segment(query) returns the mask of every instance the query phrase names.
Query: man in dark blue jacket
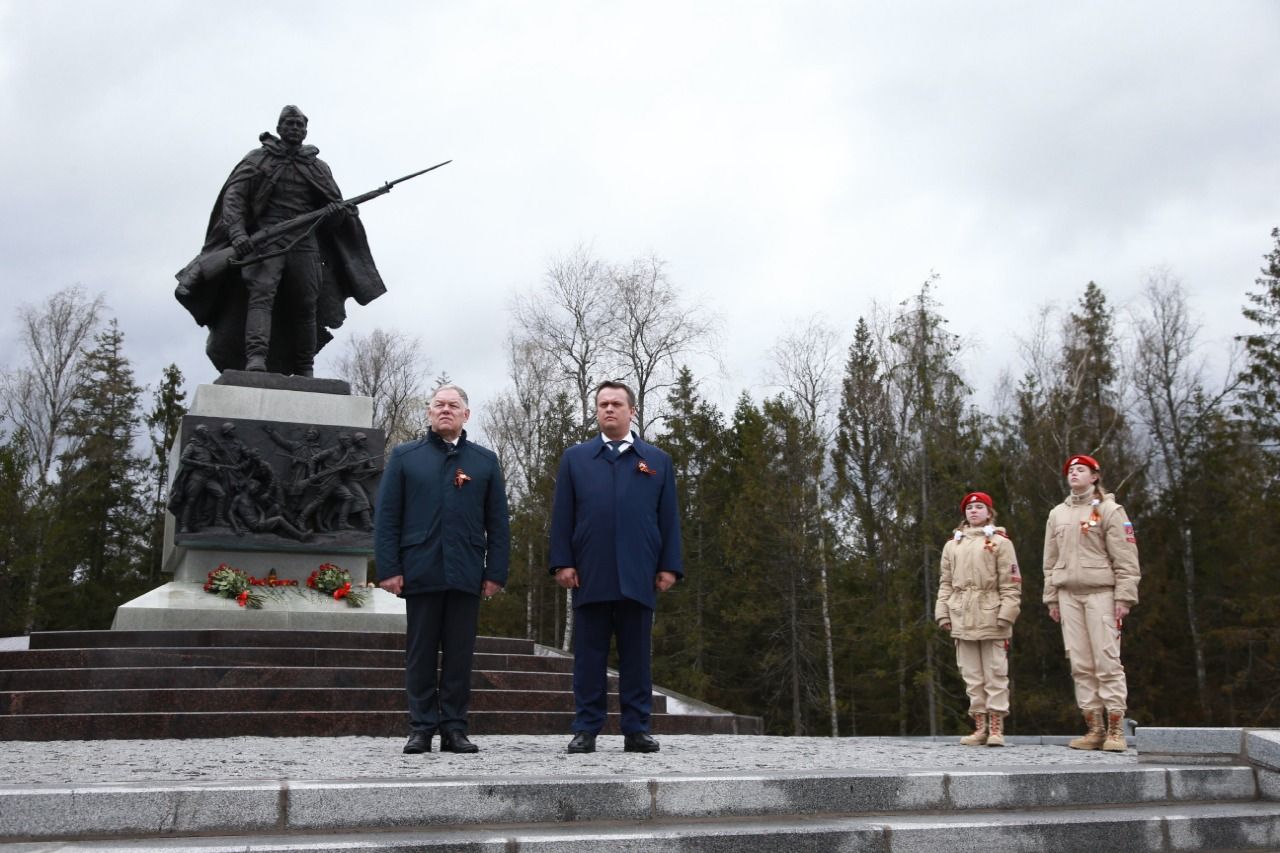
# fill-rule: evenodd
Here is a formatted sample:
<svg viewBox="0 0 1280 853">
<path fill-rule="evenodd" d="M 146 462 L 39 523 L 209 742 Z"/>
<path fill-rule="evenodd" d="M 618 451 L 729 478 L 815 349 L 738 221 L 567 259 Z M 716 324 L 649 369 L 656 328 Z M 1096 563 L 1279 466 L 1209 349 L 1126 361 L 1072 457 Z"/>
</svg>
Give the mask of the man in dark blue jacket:
<svg viewBox="0 0 1280 853">
<path fill-rule="evenodd" d="M 379 587 L 406 599 L 406 681 L 412 729 L 404 753 L 430 752 L 434 732 L 441 731 L 441 751 L 473 753 L 479 750 L 467 737 L 467 717 L 480 596 L 489 597 L 499 592 L 507 580 L 509 555 L 509 521 L 503 476 L 495 453 L 468 441 L 463 426 L 470 416 L 466 394 L 455 385 L 442 385 L 433 392 L 427 411 L 431 428 L 425 438 L 398 445 L 391 453 L 382 476 L 375 522 L 375 552 Z M 437 651 L 443 653 L 438 685 L 436 674 Z"/>
<path fill-rule="evenodd" d="M 596 413 L 603 435 L 568 449 L 561 459 L 554 495 L 551 529 L 550 566 L 558 585 L 574 591 L 574 689 L 576 710 L 569 753 L 591 753 L 606 717 L 607 663 L 611 639 L 616 638 L 619 662 L 621 725 L 627 752 L 657 752 L 660 744 L 649 734 L 652 701 L 651 632 L 658 591 L 667 591 L 682 575 L 679 517 L 672 460 L 666 453 L 634 436 L 629 429 L 636 410 L 634 393 L 623 382 L 605 381 L 596 390 Z"/>
</svg>

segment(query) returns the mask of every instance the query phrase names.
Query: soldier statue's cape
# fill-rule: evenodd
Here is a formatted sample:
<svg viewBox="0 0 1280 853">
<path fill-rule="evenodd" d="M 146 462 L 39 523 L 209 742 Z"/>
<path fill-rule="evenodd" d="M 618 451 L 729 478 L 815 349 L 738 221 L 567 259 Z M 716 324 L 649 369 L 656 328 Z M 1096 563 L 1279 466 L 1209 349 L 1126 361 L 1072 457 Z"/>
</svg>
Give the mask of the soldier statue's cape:
<svg viewBox="0 0 1280 853">
<path fill-rule="evenodd" d="M 245 331 L 248 293 L 238 267 L 204 263 L 211 255 L 232 245 L 224 208 L 228 191 L 242 183 L 249 203 L 245 215 L 247 233 L 252 234 L 261 227 L 258 221 L 284 168 L 294 167 L 326 201 L 341 202 L 343 198 L 327 164 L 318 158 L 318 148 L 305 144 L 292 151 L 274 134 L 267 132 L 260 135 L 261 146 L 244 157 L 225 182 L 212 211 L 202 252 L 178 273 L 177 298 L 200 325 L 209 328 L 206 352 L 218 370 L 244 369 L 246 361 Z M 346 318 L 345 300 L 352 297 L 363 306 L 386 291 L 372 257 L 363 225 L 358 216 L 328 216 L 315 230 L 322 266 L 322 279 L 316 310 L 316 351 L 333 338 L 328 329 L 340 327 Z M 281 373 L 290 373 L 296 327 L 288 319 L 296 313 L 290 302 L 289 288 L 279 288 L 273 312 L 268 370 Z"/>
</svg>

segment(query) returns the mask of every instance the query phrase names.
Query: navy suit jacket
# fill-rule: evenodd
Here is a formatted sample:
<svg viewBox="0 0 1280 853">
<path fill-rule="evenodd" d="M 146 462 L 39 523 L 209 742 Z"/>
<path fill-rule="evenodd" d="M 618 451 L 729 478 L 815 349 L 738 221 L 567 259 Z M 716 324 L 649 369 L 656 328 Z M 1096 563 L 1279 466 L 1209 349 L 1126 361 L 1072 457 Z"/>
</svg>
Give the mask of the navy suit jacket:
<svg viewBox="0 0 1280 853">
<path fill-rule="evenodd" d="M 668 454 L 636 437 L 629 450 L 610 463 L 603 440 L 598 437 L 564 451 L 555 485 L 550 538 L 550 571 L 565 567 L 575 567 L 581 583 L 574 596 L 574 606 L 605 601 L 629 599 L 652 608 L 656 606 L 655 576 L 663 570 L 682 578 L 681 541 L 673 462 Z"/>
<path fill-rule="evenodd" d="M 378 580 L 404 575 L 403 595 L 457 590 L 479 595 L 485 579 L 505 586 L 509 559 L 509 521 L 504 482 L 496 455 L 488 449 L 468 441 L 464 431 L 453 453 L 436 434 L 429 431 L 427 437 L 398 445 L 388 459 L 382 475 L 375 517 L 375 555 Z M 459 470 L 469 479 L 459 479 Z"/>
</svg>

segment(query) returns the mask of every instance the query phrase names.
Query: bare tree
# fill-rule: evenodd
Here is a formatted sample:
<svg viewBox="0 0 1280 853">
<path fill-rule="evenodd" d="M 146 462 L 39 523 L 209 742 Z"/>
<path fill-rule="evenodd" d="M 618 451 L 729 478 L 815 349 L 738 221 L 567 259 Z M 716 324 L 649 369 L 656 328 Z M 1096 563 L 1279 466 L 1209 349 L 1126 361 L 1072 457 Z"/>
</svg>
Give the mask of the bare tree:
<svg viewBox="0 0 1280 853">
<path fill-rule="evenodd" d="M 816 530 L 804 532 L 815 537 L 820 607 L 824 631 L 829 719 L 832 738 L 839 735 L 833 633 L 830 610 L 825 519 L 827 515 L 823 487 L 826 456 L 825 450 L 832 436 L 830 412 L 838 380 L 840 350 L 837 332 L 816 315 L 802 328 L 783 337 L 771 350 L 776 382 L 793 401 L 815 445 L 811 449 L 807 481 L 813 490 L 805 499 L 811 502 L 814 511 L 803 516 L 803 524 L 816 523 Z"/>
<path fill-rule="evenodd" d="M 32 478 L 39 484 L 48 484 L 54 461 L 66 447 L 65 429 L 73 409 L 77 389 L 82 379 L 83 352 L 99 327 L 104 305 L 102 295 L 91 298 L 77 285 L 55 293 L 39 306 L 23 305 L 18 309 L 19 335 L 27 364 L 3 375 L 2 397 L 5 415 L 24 441 Z"/>
<path fill-rule="evenodd" d="M 699 306 L 686 304 L 666 274 L 665 262 L 653 256 L 634 260 L 626 267 L 615 267 L 611 270 L 612 298 L 608 301 L 613 313 L 612 334 L 605 338 L 605 344 L 631 381 L 637 398 L 636 430 L 643 437 L 648 426 L 659 419 L 650 401 L 662 401 L 665 391 L 676 383 L 679 360 L 713 342 L 717 321 Z"/>
<path fill-rule="evenodd" d="M 537 530 L 544 540 L 549 531 L 549 502 L 542 493 L 551 456 L 557 444 L 563 441 L 556 428 L 555 393 L 556 365 L 541 346 L 510 334 L 507 340 L 508 367 L 513 387 L 484 408 L 480 421 L 498 456 L 505 474 L 512 509 L 528 522 L 524 541 L 526 581 L 526 637 L 534 640 L 534 603 L 538 588 L 537 580 L 546 573 L 539 561 L 533 530 Z M 571 640 L 572 619 L 566 621 L 567 645 Z M 566 598 L 566 611 L 571 611 Z"/>
<path fill-rule="evenodd" d="M 1193 450 L 1203 439 L 1224 399 L 1234 392 L 1239 379 L 1229 379 L 1213 393 L 1206 389 L 1205 366 L 1196 356 L 1199 325 L 1192 320 L 1182 283 L 1162 270 L 1149 275 L 1144 287 L 1144 313 L 1136 319 L 1135 386 L 1137 391 L 1139 416 L 1147 429 L 1155 452 L 1150 471 L 1175 514 L 1181 558 L 1186 582 L 1185 603 L 1200 705 L 1206 721 L 1211 718 L 1203 640 L 1198 617 L 1192 512 L 1197 502 L 1186 479 L 1193 469 Z M 1226 371 L 1230 378 L 1238 375 L 1233 363 Z"/>
<path fill-rule="evenodd" d="M 609 352 L 605 344 L 613 333 L 615 322 L 611 301 L 614 297 L 607 267 L 584 247 L 580 247 L 568 256 L 553 260 L 547 270 L 541 290 L 533 294 L 515 296 L 512 304 L 513 318 L 521 338 L 530 342 L 549 358 L 556 369 L 557 381 L 567 384 L 580 406 L 580 425 L 585 429 L 594 423 L 593 388 L 610 374 Z"/>
<path fill-rule="evenodd" d="M 368 336 L 352 335 L 335 364 L 338 376 L 350 383 L 353 393 L 373 398 L 373 424 L 384 432 L 388 448 L 415 436 L 420 431 L 424 418 L 425 403 L 424 380 L 431 370 L 430 361 L 423 355 L 420 339 L 395 330 L 374 329 Z"/>
</svg>

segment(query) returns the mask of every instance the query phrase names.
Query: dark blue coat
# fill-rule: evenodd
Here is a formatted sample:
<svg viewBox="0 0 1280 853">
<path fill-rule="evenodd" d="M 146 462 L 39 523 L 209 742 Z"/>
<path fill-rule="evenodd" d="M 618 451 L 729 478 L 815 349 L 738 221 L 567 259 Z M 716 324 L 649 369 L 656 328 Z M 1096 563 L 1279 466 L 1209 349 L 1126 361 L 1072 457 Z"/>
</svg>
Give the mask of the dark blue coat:
<svg viewBox="0 0 1280 853">
<path fill-rule="evenodd" d="M 458 590 L 479 595 L 485 579 L 505 586 L 509 559 L 509 523 L 505 486 L 497 457 L 491 450 L 467 441 L 465 431 L 452 453 L 438 435 L 429 431 L 425 438 L 401 444 L 392 451 L 383 472 L 375 514 L 375 555 L 378 580 L 385 580 L 398 575 L 404 575 L 403 595 Z M 460 469 L 470 479 L 457 484 Z"/>
<path fill-rule="evenodd" d="M 673 464 L 668 454 L 637 438 L 629 450 L 611 463 L 606 456 L 604 442 L 598 437 L 568 449 L 562 456 L 555 488 L 550 537 L 550 565 L 552 572 L 563 567 L 575 567 L 581 583 L 574 596 L 574 606 L 604 601 L 630 599 L 652 608 L 656 606 L 655 576 L 663 570 L 682 578 L 680 529 Z"/>
</svg>

